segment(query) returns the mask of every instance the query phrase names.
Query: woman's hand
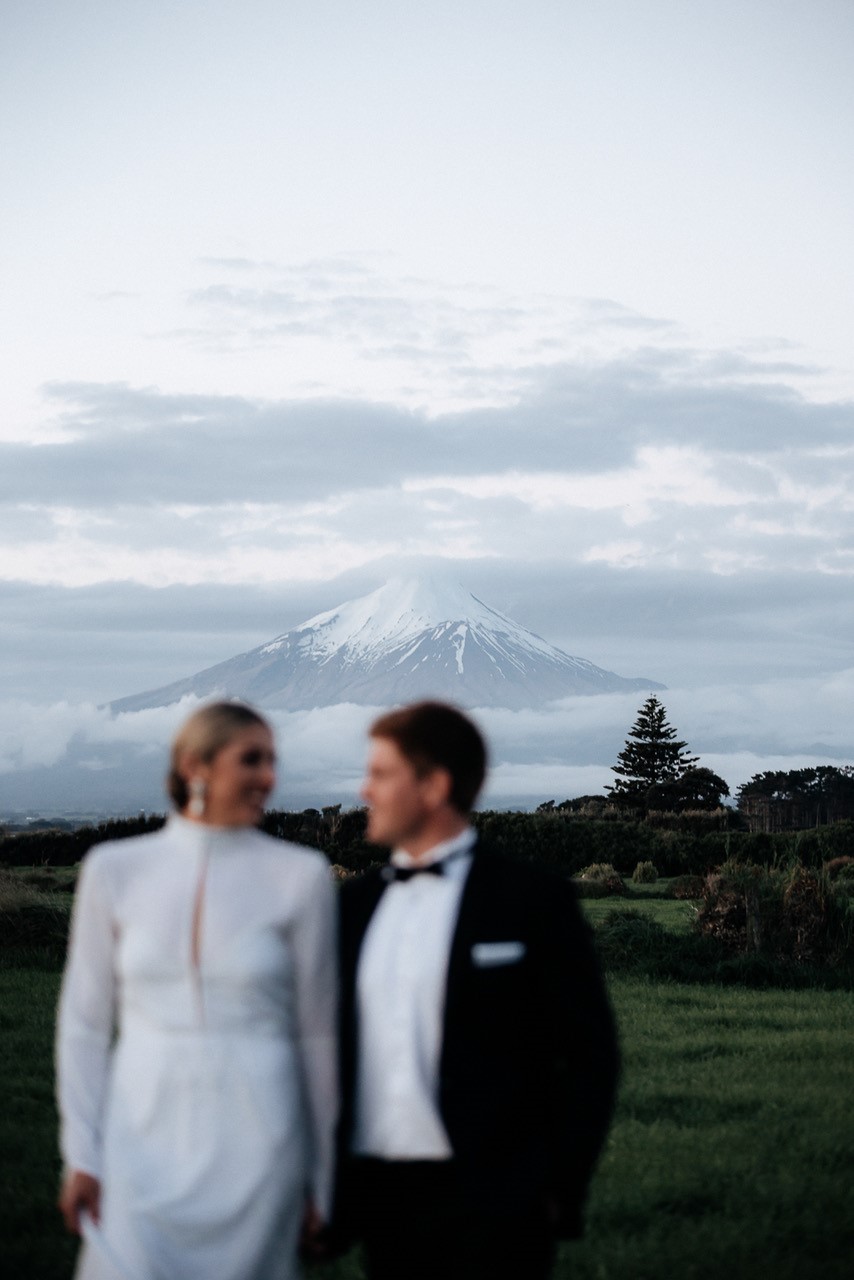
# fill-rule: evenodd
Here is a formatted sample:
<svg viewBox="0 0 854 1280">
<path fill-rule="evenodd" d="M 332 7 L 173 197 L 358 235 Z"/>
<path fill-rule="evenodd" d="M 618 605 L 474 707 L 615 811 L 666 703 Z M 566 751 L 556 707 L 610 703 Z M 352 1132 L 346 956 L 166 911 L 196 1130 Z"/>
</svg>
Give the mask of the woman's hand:
<svg viewBox="0 0 854 1280">
<path fill-rule="evenodd" d="M 99 1223 L 101 1185 L 98 1179 L 82 1171 L 72 1169 L 67 1172 L 63 1179 L 58 1200 L 58 1206 L 63 1216 L 67 1228 L 71 1233 L 81 1234 L 80 1215 L 82 1211 L 86 1211 L 95 1223 Z"/>
<path fill-rule="evenodd" d="M 318 1261 L 324 1259 L 327 1255 L 325 1236 L 325 1223 L 313 1201 L 307 1200 L 302 1223 L 299 1246 L 301 1255 L 308 1260 Z"/>
</svg>

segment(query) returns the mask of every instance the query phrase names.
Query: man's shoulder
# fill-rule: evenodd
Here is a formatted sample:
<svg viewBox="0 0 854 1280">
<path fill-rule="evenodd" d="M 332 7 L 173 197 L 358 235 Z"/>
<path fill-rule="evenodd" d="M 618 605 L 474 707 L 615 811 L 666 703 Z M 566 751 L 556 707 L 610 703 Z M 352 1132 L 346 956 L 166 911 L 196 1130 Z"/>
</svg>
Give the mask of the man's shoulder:
<svg viewBox="0 0 854 1280">
<path fill-rule="evenodd" d="M 339 895 L 342 911 L 354 908 L 378 895 L 381 891 L 385 884 L 383 876 L 384 866 L 375 866 L 360 874 L 348 877 L 341 881 L 339 889 Z"/>
<path fill-rule="evenodd" d="M 513 891 L 538 895 L 567 892 L 572 897 L 573 892 L 570 880 L 565 874 L 539 862 L 513 857 L 504 853 L 491 851 L 487 842 L 478 841 L 475 852 L 478 875 L 485 881 L 504 886 Z"/>
</svg>

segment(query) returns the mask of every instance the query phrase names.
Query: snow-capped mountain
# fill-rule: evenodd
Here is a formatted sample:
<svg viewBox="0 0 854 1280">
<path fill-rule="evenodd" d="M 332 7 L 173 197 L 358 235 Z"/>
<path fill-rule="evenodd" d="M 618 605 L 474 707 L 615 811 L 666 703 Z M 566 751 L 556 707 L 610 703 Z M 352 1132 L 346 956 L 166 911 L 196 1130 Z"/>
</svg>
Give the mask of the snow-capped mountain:
<svg viewBox="0 0 854 1280">
<path fill-rule="evenodd" d="M 263 707 L 297 710 L 348 702 L 365 705 L 392 705 L 421 697 L 438 697 L 469 707 L 488 706 L 518 709 L 537 706 L 571 695 L 664 688 L 653 680 L 623 678 L 563 652 L 459 587 L 437 579 L 393 579 L 373 593 L 320 614 L 264 645 L 162 688 L 118 700 L 110 705 L 114 711 L 132 711 L 172 704 L 185 695 L 238 697 Z"/>
</svg>

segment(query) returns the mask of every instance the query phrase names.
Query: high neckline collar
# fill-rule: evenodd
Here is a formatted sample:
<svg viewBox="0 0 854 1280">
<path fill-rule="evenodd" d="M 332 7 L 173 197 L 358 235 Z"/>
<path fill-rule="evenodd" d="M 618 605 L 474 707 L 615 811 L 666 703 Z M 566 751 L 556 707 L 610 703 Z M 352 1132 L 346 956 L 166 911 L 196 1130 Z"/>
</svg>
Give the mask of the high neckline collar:
<svg viewBox="0 0 854 1280">
<path fill-rule="evenodd" d="M 226 843 L 238 836 L 258 830 L 254 825 L 220 826 L 191 820 L 176 812 L 171 812 L 167 820 L 167 828 L 178 833 L 187 841 L 195 845 L 204 844 L 209 845 Z"/>
</svg>

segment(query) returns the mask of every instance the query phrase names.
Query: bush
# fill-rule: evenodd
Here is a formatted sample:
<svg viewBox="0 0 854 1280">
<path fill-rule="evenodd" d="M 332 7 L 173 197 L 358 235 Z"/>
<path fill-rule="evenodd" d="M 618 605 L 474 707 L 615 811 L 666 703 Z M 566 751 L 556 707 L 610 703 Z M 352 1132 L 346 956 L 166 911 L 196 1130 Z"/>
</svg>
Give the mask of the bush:
<svg viewBox="0 0 854 1280">
<path fill-rule="evenodd" d="M 597 897 L 625 894 L 625 884 L 611 863 L 594 863 L 583 869 L 576 883 L 580 885 L 581 896 L 593 896 Z"/>
<path fill-rule="evenodd" d="M 826 875 L 832 880 L 841 880 L 854 878 L 854 857 L 845 855 L 831 859 L 823 865 L 823 869 Z"/>
<path fill-rule="evenodd" d="M 597 949 L 603 961 L 609 968 L 628 969 L 637 967 L 640 962 L 659 961 L 667 950 L 671 940 L 663 926 L 645 913 L 632 908 L 609 911 L 596 933 Z"/>
<path fill-rule="evenodd" d="M 61 957 L 65 952 L 70 915 L 68 903 L 53 893 L 46 893 L 22 882 L 20 878 L 8 870 L 0 868 L 0 953 L 23 948 L 47 950 L 54 956 Z"/>
<path fill-rule="evenodd" d="M 695 900 L 702 897 L 705 884 L 704 876 L 685 874 L 674 878 L 669 887 L 669 896 L 679 900 Z"/>
<path fill-rule="evenodd" d="M 753 952 L 775 959 L 816 964 L 847 964 L 854 958 L 854 919 L 843 896 L 836 892 L 828 875 L 797 862 L 784 869 L 727 864 L 706 880 L 695 926 L 704 936 L 717 938 L 729 951 L 743 954 Z"/>
<path fill-rule="evenodd" d="M 578 877 L 572 879 L 572 885 L 578 898 L 587 899 L 596 899 L 613 896 L 618 892 L 609 886 L 606 882 L 595 880 L 585 880 Z"/>
<path fill-rule="evenodd" d="M 639 861 L 636 866 L 632 874 L 632 879 L 633 883 L 642 884 L 651 884 L 656 882 L 659 878 L 657 869 L 655 865 L 652 861 Z"/>
</svg>

